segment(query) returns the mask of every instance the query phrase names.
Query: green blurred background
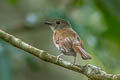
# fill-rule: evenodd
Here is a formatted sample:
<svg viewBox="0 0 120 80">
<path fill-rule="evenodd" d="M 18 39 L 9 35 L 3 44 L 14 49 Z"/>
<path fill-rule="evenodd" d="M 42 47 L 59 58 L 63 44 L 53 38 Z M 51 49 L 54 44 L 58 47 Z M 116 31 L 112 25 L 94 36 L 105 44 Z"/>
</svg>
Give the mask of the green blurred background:
<svg viewBox="0 0 120 80">
<path fill-rule="evenodd" d="M 77 63 L 83 65 L 87 64 L 89 63 L 100 67 L 107 72 L 115 74 L 120 73 L 120 60 L 119 62 L 120 56 L 120 0 L 0 0 L 0 28 L 17 37 L 28 43 L 33 46 L 37 47 L 37 48 L 45 50 L 53 55 L 58 55 L 59 53 L 52 41 L 52 32 L 48 26 L 44 25 L 44 21 L 47 20 L 55 18 L 61 18 L 66 20 L 70 22 L 73 28 L 81 37 L 84 42 L 85 48 L 91 55 L 92 56 L 92 60 L 88 61 L 83 61 L 80 56 L 77 56 Z M 9 44 L 0 39 L 0 80 L 87 80 L 87 78 L 81 74 L 68 70 L 63 68 L 40 60 L 24 51 L 12 46 Z M 64 56 L 63 59 L 64 59 L 71 62 L 73 61 L 73 57 Z"/>
</svg>

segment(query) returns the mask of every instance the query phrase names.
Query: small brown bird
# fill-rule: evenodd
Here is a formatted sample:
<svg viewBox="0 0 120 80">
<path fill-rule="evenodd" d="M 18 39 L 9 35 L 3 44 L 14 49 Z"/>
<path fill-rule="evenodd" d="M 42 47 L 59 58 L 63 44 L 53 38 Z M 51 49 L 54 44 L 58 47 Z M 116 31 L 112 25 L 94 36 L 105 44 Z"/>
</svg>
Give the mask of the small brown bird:
<svg viewBox="0 0 120 80">
<path fill-rule="evenodd" d="M 61 53 L 61 54 L 57 56 L 57 60 L 63 55 L 74 56 L 74 65 L 76 62 L 76 57 L 78 52 L 81 56 L 83 58 L 81 59 L 87 60 L 92 58 L 88 55 L 88 54 L 84 49 L 82 42 L 80 39 L 80 38 L 76 32 L 72 29 L 70 24 L 66 21 L 62 19 L 54 19 L 56 20 L 47 21 L 44 23 L 50 25 L 51 30 L 52 28 L 53 34 L 53 41 L 55 45 Z"/>
</svg>

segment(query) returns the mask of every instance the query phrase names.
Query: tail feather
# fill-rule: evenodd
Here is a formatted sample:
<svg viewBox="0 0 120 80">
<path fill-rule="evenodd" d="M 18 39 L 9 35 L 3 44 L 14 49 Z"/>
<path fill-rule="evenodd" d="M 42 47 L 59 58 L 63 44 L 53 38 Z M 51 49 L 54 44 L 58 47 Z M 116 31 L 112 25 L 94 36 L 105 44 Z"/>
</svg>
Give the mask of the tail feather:
<svg viewBox="0 0 120 80">
<path fill-rule="evenodd" d="M 86 60 L 91 59 L 91 56 L 87 55 L 89 54 L 83 49 L 84 48 L 78 47 L 79 48 L 82 59 Z"/>
<path fill-rule="evenodd" d="M 80 54 L 82 58 L 82 59 L 86 60 L 91 59 L 91 55 L 90 57 L 89 55 L 81 46 L 77 45 L 74 45 L 72 46 L 75 52 Z"/>
</svg>

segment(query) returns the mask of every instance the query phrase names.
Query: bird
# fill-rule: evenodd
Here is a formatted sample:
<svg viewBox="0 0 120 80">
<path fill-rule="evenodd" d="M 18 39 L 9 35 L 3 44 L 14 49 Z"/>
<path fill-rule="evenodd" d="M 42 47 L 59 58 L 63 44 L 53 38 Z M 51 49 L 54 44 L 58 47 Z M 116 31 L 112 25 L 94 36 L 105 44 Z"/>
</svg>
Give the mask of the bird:
<svg viewBox="0 0 120 80">
<path fill-rule="evenodd" d="M 87 60 L 91 59 L 91 57 L 85 50 L 83 44 L 83 42 L 80 38 L 78 34 L 74 31 L 68 21 L 67 21 L 63 19 L 52 19 L 54 20 L 45 21 L 45 24 L 49 25 L 53 32 L 53 42 L 60 52 L 61 53 L 57 56 L 57 60 L 59 60 L 59 58 L 63 55 L 72 56 L 74 57 L 74 61 L 73 64 L 76 64 L 76 58 L 77 54 L 81 54 L 80 55 L 83 60 Z"/>
</svg>

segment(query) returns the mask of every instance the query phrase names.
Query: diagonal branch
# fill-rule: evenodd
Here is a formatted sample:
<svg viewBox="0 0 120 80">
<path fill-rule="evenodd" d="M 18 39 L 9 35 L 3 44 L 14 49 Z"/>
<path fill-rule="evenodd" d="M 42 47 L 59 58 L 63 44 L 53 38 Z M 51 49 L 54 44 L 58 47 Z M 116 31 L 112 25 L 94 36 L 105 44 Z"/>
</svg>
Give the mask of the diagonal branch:
<svg viewBox="0 0 120 80">
<path fill-rule="evenodd" d="M 57 57 L 50 54 L 43 50 L 38 49 L 30 45 L 15 37 L 14 36 L 7 33 L 1 30 L 0 31 L 0 38 L 1 38 L 12 45 L 29 53 L 37 57 L 42 60 L 50 63 L 55 64 L 59 66 L 63 67 L 67 69 L 72 70 L 74 71 L 82 74 L 89 78 L 91 80 L 120 80 L 120 74 L 115 74 L 117 75 L 111 74 L 109 74 L 104 71 L 100 68 L 90 64 L 83 66 L 77 65 L 73 65 L 72 63 L 65 61 L 62 59 L 61 58 L 58 62 L 57 59 Z"/>
</svg>

